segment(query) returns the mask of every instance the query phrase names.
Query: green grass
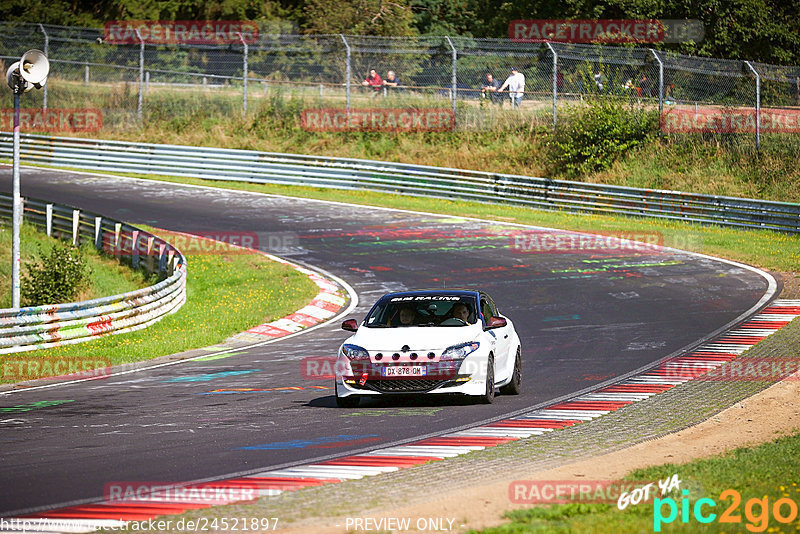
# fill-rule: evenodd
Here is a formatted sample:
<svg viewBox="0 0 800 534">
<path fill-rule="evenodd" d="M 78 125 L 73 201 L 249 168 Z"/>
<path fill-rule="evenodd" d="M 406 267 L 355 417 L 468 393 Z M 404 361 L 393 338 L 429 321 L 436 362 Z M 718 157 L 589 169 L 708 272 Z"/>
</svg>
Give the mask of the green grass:
<svg viewBox="0 0 800 534">
<path fill-rule="evenodd" d="M 247 117 L 241 116 L 241 93 L 233 87 L 222 90 L 169 89 L 154 87 L 145 95 L 143 124 L 139 127 L 134 119 L 137 92 L 133 85 L 103 84 L 87 86 L 55 79 L 49 82 L 49 100 L 64 108 L 99 107 L 104 113 L 104 128 L 98 133 L 64 134 L 141 142 L 204 146 L 362 158 L 556 178 L 566 177 L 548 156 L 547 146 L 551 142 L 549 104 L 544 101 L 530 101 L 522 112 L 492 107 L 479 108 L 474 100 L 458 102 L 459 131 L 438 133 L 306 132 L 300 126 L 300 111 L 310 107 L 344 107 L 342 95 L 315 96 L 313 92 L 282 88 L 263 93 L 257 83 L 251 90 Z M 800 166 L 795 165 L 800 151 L 800 137 L 787 134 L 764 134 L 761 152 L 754 152 L 752 135 L 740 134 L 714 136 L 699 134 L 663 136 L 638 148 L 627 150 L 608 170 L 581 175 L 577 180 L 792 202 L 800 202 Z M 450 107 L 447 99 L 409 94 L 395 98 L 367 99 L 358 91 L 353 91 L 353 108 L 390 107 Z M 568 120 L 570 105 L 563 103 L 558 113 L 562 124 Z"/>
<path fill-rule="evenodd" d="M 682 490 L 688 490 L 689 518 L 686 524 L 681 523 L 681 494 L 671 495 L 677 505 L 678 515 L 672 523 L 662 525 L 662 532 L 746 532 L 751 531 L 780 532 L 795 532 L 800 530 L 800 516 L 789 524 L 779 523 L 772 514 L 772 507 L 776 500 L 786 497 L 800 507 L 800 491 L 797 462 L 800 457 L 800 433 L 757 446 L 740 448 L 719 456 L 678 465 L 668 464 L 633 471 L 626 476 L 625 480 L 657 482 L 678 473 Z M 471 532 L 485 534 L 552 533 L 591 532 L 599 534 L 625 532 L 654 532 L 654 508 L 652 498 L 649 503 L 631 506 L 620 512 L 615 504 L 582 502 L 534 507 L 507 512 L 505 516 L 510 522 L 497 527 Z M 728 498 L 720 498 L 721 493 L 729 489 L 736 490 L 742 498 L 733 516 L 740 516 L 740 523 L 720 524 L 718 518 L 733 502 Z M 701 498 L 709 498 L 718 504 L 714 509 L 704 504 L 702 511 L 706 515 L 710 512 L 717 514 L 717 519 L 706 525 L 697 522 L 692 513 L 695 502 Z M 749 518 L 747 514 L 748 500 L 768 498 L 770 514 L 768 525 L 764 522 L 760 507 L 751 505 Z M 789 505 L 783 504 L 782 514 L 789 515 Z M 661 509 L 664 517 L 670 513 L 665 504 Z"/>
<path fill-rule="evenodd" d="M 179 311 L 142 330 L 125 334 L 105 336 L 89 342 L 48 349 L 44 354 L 53 360 L 78 358 L 84 361 L 108 362 L 112 365 L 146 360 L 218 343 L 230 336 L 262 323 L 285 316 L 306 304 L 318 293 L 318 287 L 305 275 L 286 265 L 272 261 L 260 254 L 188 255 L 187 300 Z M 148 229 L 157 234 L 158 230 Z"/>
<path fill-rule="evenodd" d="M 115 259 L 99 253 L 95 248 L 89 245 L 81 246 L 88 266 L 91 270 L 88 288 L 80 293 L 74 300 L 86 300 L 123 293 L 145 287 L 148 283 L 148 278 L 140 271 L 135 271 L 121 264 Z M 11 282 L 12 231 L 10 226 L 0 225 L 0 308 L 10 308 L 12 303 Z M 30 225 L 23 224 L 20 231 L 21 243 L 22 274 L 25 275 L 25 263 L 35 263 L 42 254 L 47 254 L 55 241 Z"/>
</svg>

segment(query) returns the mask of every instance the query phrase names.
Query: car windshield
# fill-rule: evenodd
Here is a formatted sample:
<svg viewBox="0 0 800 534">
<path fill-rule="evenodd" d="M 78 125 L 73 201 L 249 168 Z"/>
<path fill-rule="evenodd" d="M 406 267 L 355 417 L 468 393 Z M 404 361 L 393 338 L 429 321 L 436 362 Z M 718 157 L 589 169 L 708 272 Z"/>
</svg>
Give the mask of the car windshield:
<svg viewBox="0 0 800 534">
<path fill-rule="evenodd" d="M 415 295 L 406 296 L 385 297 L 374 307 L 365 322 L 365 326 L 380 328 L 416 326 L 433 326 L 454 327 L 465 326 L 476 322 L 476 312 L 475 299 L 469 296 L 457 295 Z"/>
</svg>

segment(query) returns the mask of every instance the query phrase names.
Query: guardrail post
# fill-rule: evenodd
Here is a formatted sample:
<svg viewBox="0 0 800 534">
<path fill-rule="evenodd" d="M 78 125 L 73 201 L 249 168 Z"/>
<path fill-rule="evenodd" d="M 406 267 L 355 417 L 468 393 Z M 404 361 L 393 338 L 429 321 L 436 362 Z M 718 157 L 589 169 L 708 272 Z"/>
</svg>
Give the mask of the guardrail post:
<svg viewBox="0 0 800 534">
<path fill-rule="evenodd" d="M 89 63 L 85 64 L 84 75 L 84 85 L 87 86 L 89 85 L 90 71 L 90 69 L 88 64 Z"/>
<path fill-rule="evenodd" d="M 658 64 L 659 72 L 659 92 L 658 96 L 659 100 L 659 116 L 663 113 L 664 79 L 664 66 L 662 61 L 658 54 L 655 50 L 651 48 L 649 50 L 655 59 Z"/>
<path fill-rule="evenodd" d="M 247 89 L 248 67 L 248 46 L 241 33 L 242 32 L 237 32 L 240 40 L 243 46 L 243 108 L 242 112 L 243 116 L 246 115 L 247 109 Z"/>
<path fill-rule="evenodd" d="M 449 36 L 445 36 L 446 39 L 451 49 L 452 63 L 452 111 L 454 115 L 454 122 L 455 120 L 456 107 L 457 91 L 457 51 L 452 42 Z"/>
<path fill-rule="evenodd" d="M 340 34 L 342 40 L 346 49 L 346 77 L 345 81 L 346 97 L 346 111 L 349 115 L 350 108 L 351 86 L 351 49 L 344 35 Z"/>
<path fill-rule="evenodd" d="M 52 237 L 52 233 L 53 211 L 53 204 L 50 203 L 46 205 L 46 234 L 48 237 Z"/>
<path fill-rule="evenodd" d="M 174 256 L 174 251 L 171 247 L 167 252 L 167 276 L 172 276 L 174 272 L 175 265 L 174 264 L 175 257 Z"/>
<path fill-rule="evenodd" d="M 166 243 L 159 243 L 159 272 L 165 271 L 167 267 L 166 262 L 167 264 L 166 249 Z"/>
<path fill-rule="evenodd" d="M 152 274 L 154 271 L 154 261 L 153 257 L 154 249 L 154 236 L 150 235 L 147 239 L 146 252 L 146 268 L 148 273 Z"/>
<path fill-rule="evenodd" d="M 44 55 L 49 58 L 49 37 L 45 29 L 40 22 L 39 27 L 41 31 L 44 35 Z M 42 107 L 43 111 L 47 111 L 48 93 L 48 86 L 46 83 L 43 88 L 43 103 Z"/>
<path fill-rule="evenodd" d="M 146 71 L 145 74 L 145 84 L 144 91 L 146 94 L 149 90 L 150 78 L 150 71 Z"/>
<path fill-rule="evenodd" d="M 545 42 L 552 55 L 552 115 L 553 129 L 556 129 L 557 119 L 557 92 L 558 58 L 558 54 L 550 42 Z"/>
<path fill-rule="evenodd" d="M 744 61 L 744 63 L 749 70 L 754 74 L 756 82 L 756 101 L 755 105 L 756 115 L 756 122 L 755 126 L 756 132 L 756 147 L 758 151 L 760 148 L 761 135 L 760 126 L 761 109 L 760 102 L 760 75 L 758 72 L 749 61 Z"/>
<path fill-rule="evenodd" d="M 134 230 L 131 237 L 132 241 L 132 265 L 134 269 L 139 268 L 139 251 L 138 247 L 139 237 L 139 230 Z"/>
<path fill-rule="evenodd" d="M 94 243 L 96 249 L 101 250 L 102 248 L 102 216 L 95 216 L 94 235 Z"/>
<path fill-rule="evenodd" d="M 135 30 L 140 43 L 139 66 L 139 89 L 137 111 L 137 118 L 141 123 L 142 117 L 143 100 L 144 82 L 144 41 L 138 28 Z"/>
<path fill-rule="evenodd" d="M 121 229 L 122 223 L 115 223 L 114 247 L 115 252 L 119 252 L 121 245 Z"/>
<path fill-rule="evenodd" d="M 75 247 L 79 245 L 79 234 L 80 214 L 80 210 L 73 210 L 72 231 L 72 243 Z"/>
</svg>

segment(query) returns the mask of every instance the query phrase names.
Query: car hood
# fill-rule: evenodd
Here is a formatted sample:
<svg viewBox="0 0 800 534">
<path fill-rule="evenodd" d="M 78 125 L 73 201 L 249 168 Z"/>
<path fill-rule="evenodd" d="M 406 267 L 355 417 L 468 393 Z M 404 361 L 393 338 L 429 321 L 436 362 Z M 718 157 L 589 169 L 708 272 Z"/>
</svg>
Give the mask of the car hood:
<svg viewBox="0 0 800 534">
<path fill-rule="evenodd" d="M 451 346 L 477 340 L 482 329 L 480 324 L 458 327 L 408 327 L 386 328 L 368 328 L 364 326 L 359 327 L 355 335 L 350 338 L 345 342 L 357 345 L 369 351 L 398 352 L 404 345 L 408 345 L 410 351 L 434 351 L 438 353 Z"/>
</svg>

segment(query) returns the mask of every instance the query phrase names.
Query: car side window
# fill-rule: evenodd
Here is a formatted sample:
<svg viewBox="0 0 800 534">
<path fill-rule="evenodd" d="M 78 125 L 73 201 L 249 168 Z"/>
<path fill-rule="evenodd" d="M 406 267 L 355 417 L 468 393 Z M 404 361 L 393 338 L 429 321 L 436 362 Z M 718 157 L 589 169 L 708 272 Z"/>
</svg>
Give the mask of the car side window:
<svg viewBox="0 0 800 534">
<path fill-rule="evenodd" d="M 493 303 L 485 296 L 481 296 L 481 311 L 485 321 L 488 321 L 492 317 L 497 315 L 497 313 Z"/>
</svg>

